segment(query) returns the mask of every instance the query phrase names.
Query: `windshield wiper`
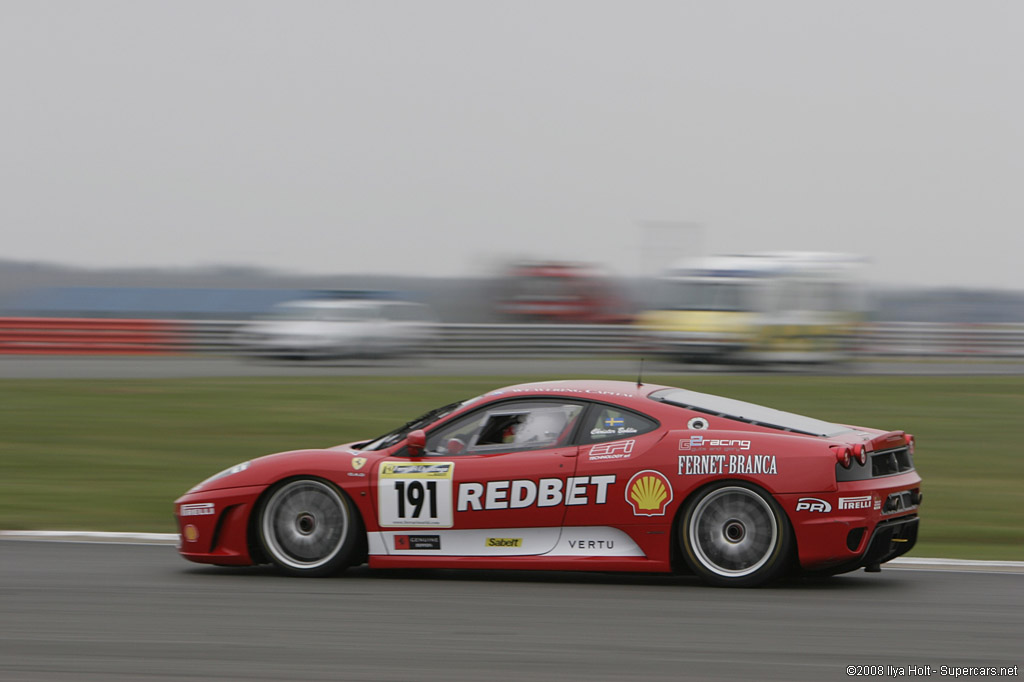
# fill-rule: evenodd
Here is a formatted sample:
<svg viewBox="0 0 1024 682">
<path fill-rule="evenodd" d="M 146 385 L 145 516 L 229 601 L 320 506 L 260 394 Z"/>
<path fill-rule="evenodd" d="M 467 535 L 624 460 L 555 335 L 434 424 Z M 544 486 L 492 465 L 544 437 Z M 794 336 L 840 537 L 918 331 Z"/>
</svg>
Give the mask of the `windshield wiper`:
<svg viewBox="0 0 1024 682">
<path fill-rule="evenodd" d="M 465 402 L 460 400 L 444 406 L 435 409 L 422 415 L 387 434 L 377 439 L 378 445 L 373 449 L 377 450 L 386 448 L 398 442 L 403 438 L 411 431 L 423 426 L 432 421 L 453 411 Z"/>
</svg>

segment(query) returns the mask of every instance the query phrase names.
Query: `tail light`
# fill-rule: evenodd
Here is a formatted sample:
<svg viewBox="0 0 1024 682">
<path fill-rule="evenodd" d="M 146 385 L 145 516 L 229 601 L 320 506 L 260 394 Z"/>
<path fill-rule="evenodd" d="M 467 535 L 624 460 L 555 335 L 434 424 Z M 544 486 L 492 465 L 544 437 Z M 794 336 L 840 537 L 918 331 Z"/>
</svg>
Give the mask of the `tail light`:
<svg viewBox="0 0 1024 682">
<path fill-rule="evenodd" d="M 850 468 L 852 462 L 851 455 L 851 451 L 849 447 L 841 446 L 834 446 L 833 449 L 836 454 L 836 458 L 839 464 L 840 464 L 845 468 Z"/>
</svg>

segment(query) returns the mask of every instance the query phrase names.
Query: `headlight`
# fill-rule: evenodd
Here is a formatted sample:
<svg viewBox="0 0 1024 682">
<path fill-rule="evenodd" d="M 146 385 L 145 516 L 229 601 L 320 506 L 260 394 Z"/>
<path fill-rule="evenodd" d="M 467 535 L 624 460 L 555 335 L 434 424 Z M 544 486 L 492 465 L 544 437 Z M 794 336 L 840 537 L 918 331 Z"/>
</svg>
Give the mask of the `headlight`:
<svg viewBox="0 0 1024 682">
<path fill-rule="evenodd" d="M 220 479 L 245 471 L 250 465 L 250 460 L 242 463 L 235 465 L 216 474 L 206 479 L 192 488 L 189 492 L 192 492 L 207 485 L 208 484 Z"/>
</svg>

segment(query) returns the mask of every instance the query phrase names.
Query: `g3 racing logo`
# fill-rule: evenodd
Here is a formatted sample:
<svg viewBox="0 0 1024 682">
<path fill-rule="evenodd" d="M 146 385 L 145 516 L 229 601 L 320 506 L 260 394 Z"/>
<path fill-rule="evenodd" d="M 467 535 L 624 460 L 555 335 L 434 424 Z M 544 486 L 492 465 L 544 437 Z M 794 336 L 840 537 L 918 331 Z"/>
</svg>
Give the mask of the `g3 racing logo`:
<svg viewBox="0 0 1024 682">
<path fill-rule="evenodd" d="M 672 486 L 666 476 L 657 471 L 646 470 L 637 473 L 630 480 L 626 488 L 626 501 L 631 505 L 635 516 L 661 516 L 665 515 L 668 504 L 673 500 Z"/>
<path fill-rule="evenodd" d="M 735 448 L 741 450 L 750 450 L 752 441 L 735 439 L 729 440 L 709 439 L 703 436 L 689 436 L 691 437 L 679 440 L 679 448 L 681 451 L 694 450 L 705 448 Z"/>
<path fill-rule="evenodd" d="M 797 503 L 796 508 L 796 512 L 803 511 L 827 513 L 832 512 L 832 507 L 829 502 L 816 498 L 800 498 Z"/>
</svg>

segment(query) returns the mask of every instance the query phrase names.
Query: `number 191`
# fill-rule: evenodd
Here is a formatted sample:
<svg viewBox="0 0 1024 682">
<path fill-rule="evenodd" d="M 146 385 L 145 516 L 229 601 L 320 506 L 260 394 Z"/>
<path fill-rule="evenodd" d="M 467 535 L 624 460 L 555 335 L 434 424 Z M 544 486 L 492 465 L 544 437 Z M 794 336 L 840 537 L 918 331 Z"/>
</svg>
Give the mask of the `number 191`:
<svg viewBox="0 0 1024 682">
<path fill-rule="evenodd" d="M 401 481 L 395 481 L 395 488 L 398 495 L 398 518 L 419 518 L 422 514 L 425 501 L 429 506 L 429 518 L 437 518 L 437 510 L 436 481 L 428 481 L 424 486 L 423 482 L 414 480 L 409 482 Z M 406 516 L 406 506 L 407 502 L 413 509 L 411 516 Z"/>
</svg>

